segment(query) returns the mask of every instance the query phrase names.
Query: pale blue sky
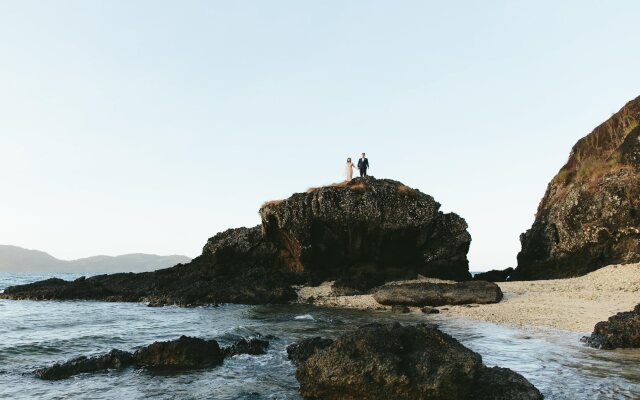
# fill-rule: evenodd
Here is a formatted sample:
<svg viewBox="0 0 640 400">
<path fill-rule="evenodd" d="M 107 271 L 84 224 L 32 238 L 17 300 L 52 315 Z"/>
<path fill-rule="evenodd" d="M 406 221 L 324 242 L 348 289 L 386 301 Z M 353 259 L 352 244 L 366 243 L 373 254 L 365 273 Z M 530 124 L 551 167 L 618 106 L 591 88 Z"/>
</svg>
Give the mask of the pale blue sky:
<svg viewBox="0 0 640 400">
<path fill-rule="evenodd" d="M 473 239 L 470 253 L 471 269 L 515 266 L 520 234 L 529 227 L 547 183 L 567 159 L 572 144 L 640 93 L 639 1 L 428 2 L 424 1 L 39 1 L 0 1 L 0 243 L 45 250 L 60 258 L 136 252 L 198 256 L 207 238 L 228 227 L 251 226 L 259 222 L 257 211 L 262 202 L 342 179 L 344 160 L 367 151 L 375 177 L 394 178 L 434 196 L 446 211 L 456 211 L 468 221 Z"/>
</svg>

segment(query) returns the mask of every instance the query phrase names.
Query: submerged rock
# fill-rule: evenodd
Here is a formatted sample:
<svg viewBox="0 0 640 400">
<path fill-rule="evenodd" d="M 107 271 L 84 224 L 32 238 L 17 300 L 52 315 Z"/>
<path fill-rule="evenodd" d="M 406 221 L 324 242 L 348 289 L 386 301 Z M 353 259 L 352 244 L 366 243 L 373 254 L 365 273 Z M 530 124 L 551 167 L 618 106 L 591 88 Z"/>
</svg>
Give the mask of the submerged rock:
<svg viewBox="0 0 640 400">
<path fill-rule="evenodd" d="M 337 283 L 344 281 L 346 286 L 357 285 L 354 289 L 362 291 L 380 283 L 416 274 L 458 280 L 469 280 L 467 254 L 471 240 L 465 220 L 453 213 L 441 213 L 439 204 L 430 196 L 395 181 L 367 177 L 336 185 L 323 187 L 296 194 L 285 200 L 266 203 L 260 210 L 265 236 L 279 248 L 282 261 L 289 270 L 307 274 L 315 282 L 338 279 Z M 359 275 L 367 278 L 355 280 L 348 277 Z"/>
<path fill-rule="evenodd" d="M 288 357 L 295 365 L 297 365 L 305 361 L 316 352 L 329 346 L 333 343 L 334 340 L 320 337 L 315 337 L 311 338 L 307 338 L 293 344 L 289 345 L 286 349 Z"/>
<path fill-rule="evenodd" d="M 637 304 L 633 311 L 616 313 L 616 315 L 609 317 L 607 321 L 597 322 L 591 335 L 582 339 L 590 346 L 602 349 L 631 348 L 640 348 L 640 304 Z"/>
<path fill-rule="evenodd" d="M 503 297 L 500 287 L 494 283 L 483 281 L 473 281 L 453 283 L 437 282 L 418 282 L 399 282 L 386 284 L 373 291 L 373 298 L 379 303 L 384 305 L 427 306 L 455 305 L 476 303 L 477 304 L 498 303 Z"/>
<path fill-rule="evenodd" d="M 257 355 L 261 355 L 266 353 L 266 349 L 269 347 L 269 341 L 255 338 L 251 338 L 249 339 L 241 339 L 231 346 L 227 347 L 223 349 L 223 353 L 225 357 L 229 357 L 242 354 Z"/>
<path fill-rule="evenodd" d="M 549 184 L 537 210 L 535 221 L 530 229 L 521 235 L 522 250 L 518 255 L 518 265 L 511 277 L 516 280 L 549 279 L 580 276 L 610 264 L 626 264 L 640 261 L 640 96 L 628 103 L 608 120 L 581 139 L 573 146 L 568 160 Z"/>
<path fill-rule="evenodd" d="M 474 280 L 482 280 L 490 282 L 505 282 L 509 276 L 514 272 L 514 268 L 510 267 L 503 270 L 492 270 L 485 272 L 475 274 L 473 277 Z"/>
<path fill-rule="evenodd" d="M 192 369 L 203 368 L 222 364 L 224 355 L 218 344 L 215 340 L 207 340 L 185 336 L 181 336 L 178 340 L 162 342 L 155 342 L 150 345 L 137 350 L 134 354 L 135 362 L 137 366 L 152 368 L 169 368 Z"/>
<path fill-rule="evenodd" d="M 509 376 L 508 392 L 512 395 L 511 399 L 542 399 L 540 393 L 521 376 L 511 371 L 507 374 L 501 371 L 493 372 L 483 365 L 480 355 L 462 346 L 458 341 L 435 328 L 424 325 L 404 326 L 396 323 L 388 325 L 370 324 L 343 335 L 327 348 L 316 352 L 298 366 L 296 376 L 300 384 L 300 393 L 304 398 L 341 399 L 478 399 L 500 398 L 508 390 L 497 382 L 500 374 Z"/>
<path fill-rule="evenodd" d="M 100 356 L 90 357 L 82 356 L 63 363 L 57 363 L 50 367 L 39 369 L 34 372 L 37 377 L 46 380 L 58 380 L 65 379 L 78 374 L 109 370 L 110 369 L 121 369 L 133 365 L 135 360 L 131 353 L 114 349 L 108 353 Z"/>
<path fill-rule="evenodd" d="M 421 309 L 422 313 L 427 314 L 437 314 L 441 312 L 436 308 L 428 306 L 423 306 L 425 307 L 421 307 Z"/>
</svg>

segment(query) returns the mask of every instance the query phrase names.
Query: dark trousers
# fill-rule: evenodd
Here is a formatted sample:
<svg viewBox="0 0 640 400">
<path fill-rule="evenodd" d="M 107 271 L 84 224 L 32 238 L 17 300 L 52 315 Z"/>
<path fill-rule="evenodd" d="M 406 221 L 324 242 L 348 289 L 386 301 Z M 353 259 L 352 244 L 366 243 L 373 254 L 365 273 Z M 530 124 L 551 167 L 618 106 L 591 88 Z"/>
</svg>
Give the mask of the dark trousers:
<svg viewBox="0 0 640 400">
<path fill-rule="evenodd" d="M 359 169 L 360 173 L 360 177 L 368 176 L 367 175 L 367 170 L 366 168 L 363 168 Z"/>
</svg>

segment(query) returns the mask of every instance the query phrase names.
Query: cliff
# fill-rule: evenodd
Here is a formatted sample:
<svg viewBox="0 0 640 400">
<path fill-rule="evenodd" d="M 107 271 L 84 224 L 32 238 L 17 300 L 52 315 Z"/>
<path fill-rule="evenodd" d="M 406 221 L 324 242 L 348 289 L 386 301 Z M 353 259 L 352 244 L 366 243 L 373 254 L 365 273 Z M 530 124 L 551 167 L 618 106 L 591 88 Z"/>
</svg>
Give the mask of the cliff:
<svg viewBox="0 0 640 400">
<path fill-rule="evenodd" d="M 640 96 L 628 103 L 608 120 L 581 139 L 574 145 L 567 162 L 549 184 L 539 206 L 532 228 L 521 235 L 522 250 L 518 255 L 518 265 L 510 279 L 519 280 L 561 278 L 583 275 L 606 265 L 636 262 L 640 260 Z"/>
<path fill-rule="evenodd" d="M 324 280 L 347 279 L 358 274 L 372 274 L 379 277 L 381 281 L 397 278 L 413 277 L 417 274 L 445 279 L 462 280 L 470 279 L 467 256 L 471 239 L 464 219 L 453 213 L 443 213 L 439 211 L 440 205 L 430 196 L 392 180 L 379 180 L 369 176 L 346 183 L 309 190 L 305 193 L 298 193 L 285 200 L 266 203 L 260 210 L 265 237 L 277 245 L 281 258 L 289 270 L 308 274 L 312 281 L 319 282 Z"/>
<path fill-rule="evenodd" d="M 266 203 L 261 209 L 262 224 L 252 228 L 229 229 L 210 238 L 203 249 L 203 253 L 189 263 L 149 273 L 102 275 L 70 282 L 55 279 L 8 288 L 0 297 L 19 299 L 86 299 L 116 301 L 148 301 L 152 304 L 169 304 L 192 305 L 222 303 L 280 303 L 292 300 L 296 295 L 291 285 L 305 283 L 318 283 L 323 280 L 338 280 L 344 286 L 364 290 L 393 279 L 414 277 L 418 275 L 460 280 L 470 279 L 466 255 L 471 241 L 465 220 L 453 213 L 446 214 L 439 211 L 440 205 L 432 197 L 394 181 L 368 177 L 343 184 L 333 185 L 296 194 L 285 200 Z"/>
</svg>

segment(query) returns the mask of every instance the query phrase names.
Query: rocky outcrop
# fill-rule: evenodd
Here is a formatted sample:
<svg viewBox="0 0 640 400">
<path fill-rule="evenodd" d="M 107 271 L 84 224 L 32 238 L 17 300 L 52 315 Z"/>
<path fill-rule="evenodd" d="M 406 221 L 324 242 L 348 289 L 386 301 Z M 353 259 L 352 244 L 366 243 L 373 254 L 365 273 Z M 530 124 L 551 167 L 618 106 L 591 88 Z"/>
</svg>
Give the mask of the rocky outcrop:
<svg viewBox="0 0 640 400">
<path fill-rule="evenodd" d="M 36 370 L 34 374 L 38 377 L 45 380 L 59 380 L 68 378 L 79 374 L 126 368 L 132 366 L 139 368 L 154 369 L 178 369 L 199 369 L 217 366 L 223 363 L 224 358 L 242 354 L 258 355 L 265 354 L 269 341 L 259 339 L 241 339 L 233 345 L 225 348 L 220 348 L 216 340 L 207 340 L 185 336 L 181 336 L 179 339 L 162 342 L 155 342 L 132 353 L 115 349 L 106 354 L 92 357 L 82 356 L 63 363 L 57 363 L 52 366 Z"/>
<path fill-rule="evenodd" d="M 90 372 L 105 371 L 111 369 L 118 369 L 125 368 L 134 364 L 135 360 L 131 353 L 115 349 L 101 356 L 91 357 L 82 356 L 63 363 L 57 363 L 50 367 L 39 369 L 34 372 L 37 377 L 46 380 L 59 380 L 68 378 L 72 376 Z"/>
<path fill-rule="evenodd" d="M 147 273 L 102 275 L 70 282 L 56 279 L 7 288 L 0 298 L 21 299 L 74 299 L 120 301 L 147 301 L 152 306 L 171 304 L 190 306 L 223 303 L 284 303 L 297 298 L 291 285 L 303 283 L 318 283 L 323 280 L 335 280 L 338 286 L 352 292 L 360 292 L 397 278 L 413 277 L 417 274 L 459 280 L 470 279 L 466 255 L 471 240 L 464 220 L 456 214 L 439 212 L 440 205 L 432 197 L 394 181 L 367 178 L 296 194 L 283 201 L 266 203 L 261 209 L 262 225 L 251 228 L 230 229 L 214 236 L 205 244 L 202 254 L 187 264 Z"/>
<path fill-rule="evenodd" d="M 599 322 L 595 325 L 594 330 L 591 335 L 582 339 L 590 346 L 602 349 L 631 348 L 640 348 L 640 304 L 638 304 L 633 311 L 617 313 L 616 315 L 612 316 L 606 321 Z"/>
<path fill-rule="evenodd" d="M 155 342 L 132 353 L 115 349 L 104 355 L 92 357 L 79 357 L 63 363 L 57 363 L 50 367 L 39 369 L 34 372 L 37 377 L 47 380 L 56 380 L 65 379 L 78 374 L 125 368 L 131 366 L 150 368 L 169 368 L 180 369 L 203 368 L 223 364 L 223 353 L 216 341 L 183 336 L 176 340 L 164 342 Z"/>
<path fill-rule="evenodd" d="M 491 282 L 505 282 L 513 272 L 514 268 L 510 267 L 503 270 L 492 270 L 485 272 L 478 273 L 473 276 L 473 280 L 481 280 Z"/>
<path fill-rule="evenodd" d="M 318 350 L 323 349 L 329 346 L 333 343 L 334 340 L 320 337 L 313 337 L 311 338 L 307 338 L 293 344 L 289 345 L 286 349 L 288 357 L 295 365 L 297 365 L 307 360 L 311 355 L 315 354 Z"/>
<path fill-rule="evenodd" d="M 398 323 L 390 325 L 372 324 L 343 335 L 327 348 L 317 351 L 298 366 L 296 376 L 300 384 L 300 393 L 304 398 L 341 399 L 470 399 L 542 399 L 540 393 L 524 378 L 510 370 L 488 368 L 482 364 L 481 356 L 461 345 L 458 341 L 435 328 L 424 325 L 402 326 Z M 512 397 L 505 397 L 506 392 Z"/>
<path fill-rule="evenodd" d="M 532 228 L 521 235 L 522 249 L 518 256 L 518 266 L 510 278 L 521 280 L 561 278 L 579 276 L 610 264 L 622 264 L 640 261 L 640 96 L 627 104 L 609 119 L 575 144 L 567 162 L 549 184 L 539 207 Z"/>
<path fill-rule="evenodd" d="M 342 184 L 313 189 L 305 193 L 298 193 L 285 200 L 265 204 L 260 210 L 265 236 L 278 247 L 282 261 L 290 271 L 307 274 L 314 283 L 329 280 L 367 282 L 364 286 L 356 289 L 366 289 L 386 281 L 422 274 L 426 276 L 457 280 L 469 280 L 467 253 L 471 240 L 465 220 L 453 213 L 439 212 L 440 205 L 430 196 L 392 180 L 383 180 L 367 177 Z M 347 279 L 359 275 L 358 279 Z"/>
<path fill-rule="evenodd" d="M 280 267 L 276 258 L 277 250 L 272 243 L 265 241 L 262 236 L 261 227 L 230 229 L 211 238 L 204 247 L 203 254 L 190 263 L 152 272 L 135 274 L 129 273 L 96 276 L 69 281 L 58 279 L 50 279 L 30 284 L 7 288 L 0 297 L 13 299 L 54 300 L 76 299 L 114 301 L 147 301 L 150 305 L 159 306 L 167 304 L 177 304 L 183 306 L 192 306 L 223 303 L 243 303 L 247 304 L 284 303 L 296 298 L 295 291 L 290 287 L 295 277 Z"/>
<path fill-rule="evenodd" d="M 133 356 L 137 366 L 149 368 L 160 368 L 193 369 L 204 368 L 223 364 L 224 354 L 215 340 L 206 340 L 184 336 L 176 340 L 163 342 L 157 342 L 136 351 Z"/>
<path fill-rule="evenodd" d="M 483 281 L 473 281 L 453 283 L 422 281 L 415 282 L 396 282 L 383 285 L 372 292 L 373 298 L 379 303 L 385 305 L 399 305 L 420 307 L 425 306 L 435 306 L 469 304 L 483 304 L 499 302 L 503 296 L 501 289 L 494 283 Z"/>
<path fill-rule="evenodd" d="M 267 349 L 269 345 L 269 341 L 255 338 L 251 338 L 249 339 L 241 339 L 231 346 L 227 347 L 223 349 L 223 353 L 225 357 L 230 357 L 243 354 L 254 355 L 261 355 L 265 354 Z"/>
</svg>

